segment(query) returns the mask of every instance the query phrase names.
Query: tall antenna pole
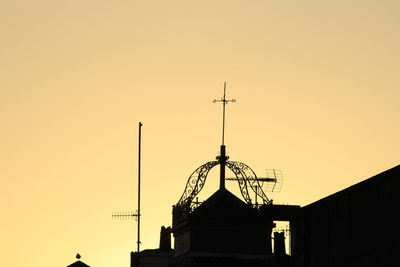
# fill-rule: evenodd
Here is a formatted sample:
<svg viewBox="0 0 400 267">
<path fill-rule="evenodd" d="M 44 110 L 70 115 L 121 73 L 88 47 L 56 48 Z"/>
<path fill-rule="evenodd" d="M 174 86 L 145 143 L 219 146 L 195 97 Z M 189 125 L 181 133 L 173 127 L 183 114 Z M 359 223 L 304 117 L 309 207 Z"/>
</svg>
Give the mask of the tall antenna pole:
<svg viewBox="0 0 400 267">
<path fill-rule="evenodd" d="M 223 106 L 223 115 L 222 136 L 222 142 L 220 155 L 218 158 L 220 166 L 220 189 L 224 189 L 225 187 L 225 168 L 226 162 L 228 158 L 226 155 L 226 150 L 224 142 L 225 128 L 225 107 L 227 103 L 236 101 L 235 99 L 227 100 L 226 97 L 226 82 L 224 82 L 224 93 L 223 97 L 219 100 L 214 100 L 213 103 L 220 102 L 222 102 Z"/>
<path fill-rule="evenodd" d="M 139 266 L 140 256 L 140 243 L 141 245 L 140 238 L 140 225 L 141 211 L 140 207 L 141 207 L 140 203 L 141 197 L 141 128 L 143 124 L 139 121 L 138 153 L 138 206 L 137 213 L 127 212 L 122 212 L 124 213 L 119 212 L 112 215 L 113 218 L 135 218 L 137 221 L 137 256 L 136 261 L 133 261 L 134 257 L 132 257 L 135 253 L 131 252 L 131 267 L 132 266 L 138 267 Z"/>
<path fill-rule="evenodd" d="M 139 131 L 138 150 L 138 207 L 137 226 L 137 266 L 139 267 L 140 257 L 140 223 L 141 213 L 140 206 L 140 202 L 141 196 L 140 198 L 141 192 L 141 129 L 143 124 L 140 121 L 139 123 Z"/>
</svg>

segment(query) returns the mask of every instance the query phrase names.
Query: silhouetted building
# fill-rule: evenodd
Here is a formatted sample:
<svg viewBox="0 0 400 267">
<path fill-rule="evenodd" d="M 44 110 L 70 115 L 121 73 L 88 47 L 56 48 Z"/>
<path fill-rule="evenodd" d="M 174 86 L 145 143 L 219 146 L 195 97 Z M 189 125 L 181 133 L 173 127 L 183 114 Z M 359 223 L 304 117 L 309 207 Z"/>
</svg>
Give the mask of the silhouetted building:
<svg viewBox="0 0 400 267">
<path fill-rule="evenodd" d="M 294 238 L 298 241 L 291 252 L 297 267 L 311 267 L 322 266 L 341 267 L 346 266 L 357 267 L 380 266 L 400 266 L 400 259 L 399 255 L 400 249 L 400 232 L 399 228 L 400 222 L 399 210 L 400 206 L 400 165 L 354 185 L 302 208 L 302 213 L 295 223 Z"/>
<path fill-rule="evenodd" d="M 203 203 L 198 203 L 195 208 L 186 207 L 187 211 L 174 207 L 173 215 L 173 231 L 175 239 L 175 250 L 145 250 L 141 252 L 143 263 L 140 267 L 155 266 L 184 267 L 189 266 L 282 266 L 305 267 L 329 266 L 336 267 L 400 266 L 400 259 L 398 255 L 400 248 L 399 240 L 400 236 L 398 211 L 400 206 L 400 165 L 304 207 L 266 204 L 256 207 L 244 202 L 222 187 Z M 274 233 L 274 254 L 271 250 L 271 233 L 273 229 L 273 221 L 290 221 L 290 241 L 291 257 L 285 253 L 284 233 Z M 160 248 L 164 242 L 160 240 Z"/>
<path fill-rule="evenodd" d="M 189 178 L 182 196 L 178 202 L 173 208 L 173 221 L 172 230 L 175 240 L 174 252 L 169 267 L 226 266 L 266 267 L 273 266 L 289 266 L 290 260 L 280 261 L 272 252 L 271 234 L 275 225 L 272 220 L 279 219 L 285 219 L 290 220 L 299 208 L 295 206 L 274 206 L 265 194 L 262 188 L 262 182 L 273 181 L 269 178 L 258 178 L 250 167 L 241 162 L 229 161 L 225 153 L 225 146 L 221 145 L 221 152 L 216 161 L 210 161 L 197 168 Z M 194 200 L 203 187 L 210 169 L 218 165 L 220 166 L 220 188 L 203 203 Z M 229 169 L 236 176 L 228 179 L 236 182 L 237 180 L 244 202 L 234 195 L 225 188 L 225 169 Z M 286 252 L 280 251 L 280 256 L 284 256 Z M 257 199 L 263 203 L 258 205 Z M 254 193 L 255 199 L 250 196 Z"/>
<path fill-rule="evenodd" d="M 173 231 L 175 239 L 175 250 L 170 267 L 205 266 L 277 266 L 272 264 L 274 259 L 271 248 L 271 232 L 273 225 L 272 219 L 261 211 L 247 204 L 235 196 L 227 190 L 223 188 L 216 192 L 197 208 L 188 214 L 180 214 L 175 208 L 173 216 Z"/>
<path fill-rule="evenodd" d="M 160 233 L 160 245 L 159 249 L 148 249 L 140 251 L 139 255 L 140 259 L 139 267 L 167 267 L 173 254 L 173 251 L 171 247 L 171 227 L 166 227 L 162 226 Z M 131 267 L 138 266 L 137 262 L 138 262 L 138 252 L 131 252 Z"/>
<path fill-rule="evenodd" d="M 279 255 L 275 256 L 272 252 L 272 242 L 271 238 L 272 230 L 275 226 L 272 220 L 286 220 L 290 221 L 299 209 L 299 206 L 289 206 L 273 205 L 261 188 L 261 182 L 257 178 L 253 170 L 245 164 L 240 162 L 229 161 L 225 153 L 225 146 L 221 145 L 221 153 L 215 161 L 208 162 L 197 168 L 189 178 L 184 193 L 178 202 L 173 208 L 173 223 L 172 228 L 162 228 L 160 238 L 160 248 L 153 250 L 144 250 L 139 253 L 131 253 L 131 267 L 138 266 L 137 261 L 139 255 L 139 267 L 153 266 L 186 267 L 206 266 L 211 267 L 215 266 L 278 267 L 290 266 L 290 260 L 284 250 L 283 239 L 279 241 Z M 220 188 L 203 203 L 193 200 L 203 187 L 209 171 L 220 164 Z M 244 201 L 235 196 L 225 188 L 225 167 L 230 169 L 235 176 L 234 180 L 238 182 Z M 255 204 L 250 197 L 250 192 L 254 193 L 263 204 Z M 170 246 L 170 233 L 171 229 L 174 236 L 174 251 Z"/>
<path fill-rule="evenodd" d="M 76 256 L 76 257 L 78 260 L 72 264 L 67 266 L 68 267 L 90 267 L 90 266 L 86 264 L 81 261 L 80 262 L 81 255 L 80 257 L 79 252 Z"/>
<path fill-rule="evenodd" d="M 68 267 L 90 267 L 90 266 L 86 264 L 81 261 L 77 260 L 79 261 L 77 261 L 72 264 L 67 266 Z"/>
<path fill-rule="evenodd" d="M 400 218 L 397 214 L 400 206 L 400 165 L 302 208 L 294 205 L 274 205 L 262 190 L 270 182 L 277 184 L 277 177 L 274 169 L 272 177 L 258 177 L 249 166 L 241 162 L 229 161 L 224 143 L 225 104 L 235 100 L 226 100 L 224 86 L 224 99 L 214 101 L 223 103 L 223 130 L 221 150 L 215 161 L 210 161 L 197 168 L 188 179 L 185 189 L 177 204 L 173 206 L 172 228 L 162 228 L 160 236 L 160 248 L 131 254 L 131 267 L 138 267 L 138 257 L 140 267 L 218 267 L 222 266 L 237 267 L 337 267 L 400 266 L 399 250 L 400 230 Z M 210 170 L 219 164 L 220 168 L 220 185 L 218 190 L 202 203 L 197 200 L 197 195 L 203 188 Z M 291 255 L 286 254 L 284 233 L 274 232 L 274 250 L 272 251 L 272 233 L 275 226 L 274 221 L 289 221 L 289 240 Z M 239 199 L 225 188 L 225 180 L 237 181 L 243 200 Z M 171 249 L 171 230 L 174 236 L 174 250 Z M 225 169 L 230 170 L 234 177 L 226 177 Z"/>
</svg>

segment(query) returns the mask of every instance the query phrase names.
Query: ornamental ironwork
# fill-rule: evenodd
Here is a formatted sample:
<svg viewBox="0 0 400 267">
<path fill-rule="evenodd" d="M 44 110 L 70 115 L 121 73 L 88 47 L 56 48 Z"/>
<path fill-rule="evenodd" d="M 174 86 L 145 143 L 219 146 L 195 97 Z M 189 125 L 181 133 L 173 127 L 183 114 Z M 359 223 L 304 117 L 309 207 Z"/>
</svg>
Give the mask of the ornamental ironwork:
<svg viewBox="0 0 400 267">
<path fill-rule="evenodd" d="M 219 162 L 217 161 L 211 161 L 204 164 L 202 165 L 195 170 L 190 176 L 186 184 L 185 190 L 184 191 L 180 199 L 177 204 L 178 205 L 180 206 L 186 204 L 190 204 L 192 201 L 196 196 L 201 191 L 204 186 L 207 176 L 210 170 L 215 166 L 219 164 Z"/>
<path fill-rule="evenodd" d="M 234 180 L 238 182 L 239 189 L 242 196 L 246 203 L 253 205 L 251 196 L 250 198 L 250 193 L 254 193 L 262 202 L 264 204 L 271 204 L 273 200 L 269 200 L 263 189 L 263 182 L 272 182 L 274 181 L 266 178 L 258 178 L 255 172 L 245 163 L 233 161 L 220 161 L 211 161 L 204 164 L 197 168 L 190 176 L 186 184 L 185 190 L 175 207 L 179 209 L 184 214 L 190 213 L 194 208 L 198 206 L 198 202 L 194 203 L 193 201 L 203 188 L 210 170 L 217 165 L 222 165 L 221 168 L 226 167 L 232 171 L 236 178 L 222 178 L 225 180 Z"/>
<path fill-rule="evenodd" d="M 269 178 L 258 178 L 254 171 L 247 165 L 241 162 L 232 161 L 228 161 L 229 157 L 226 156 L 225 137 L 225 113 L 226 105 L 231 102 L 235 102 L 235 99 L 226 99 L 226 83 L 224 83 L 224 94 L 222 99 L 212 101 L 215 103 L 222 103 L 223 110 L 222 115 L 222 142 L 220 155 L 216 159 L 216 161 L 210 161 L 200 166 L 190 175 L 183 193 L 177 204 L 174 206 L 173 211 L 174 222 L 178 222 L 193 210 L 201 204 L 197 200 L 193 201 L 203 188 L 210 170 L 217 165 L 220 165 L 220 190 L 225 190 L 225 180 L 232 180 L 237 181 L 241 195 L 247 204 L 253 205 L 249 190 L 255 193 L 255 203 L 257 207 L 257 199 L 260 198 L 263 204 L 272 204 L 272 200 L 269 200 L 262 188 L 263 182 L 277 182 L 276 175 L 273 179 Z M 234 173 L 235 177 L 233 178 L 226 178 L 225 173 L 225 167 L 229 168 Z"/>
</svg>

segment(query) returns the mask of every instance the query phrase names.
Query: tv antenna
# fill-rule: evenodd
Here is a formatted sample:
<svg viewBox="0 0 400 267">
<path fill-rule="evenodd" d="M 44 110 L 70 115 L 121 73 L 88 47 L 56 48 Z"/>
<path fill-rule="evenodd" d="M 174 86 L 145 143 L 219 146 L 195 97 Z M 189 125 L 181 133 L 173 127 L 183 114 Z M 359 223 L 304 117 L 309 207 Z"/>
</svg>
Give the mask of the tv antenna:
<svg viewBox="0 0 400 267">
<path fill-rule="evenodd" d="M 255 175 L 245 178 L 240 176 L 236 177 L 227 177 L 226 180 L 231 181 L 237 181 L 240 183 L 251 183 L 255 184 L 253 185 L 255 189 L 255 205 L 257 206 L 258 205 L 258 201 L 257 196 L 259 196 L 259 191 L 274 192 L 280 192 L 283 185 L 283 177 L 282 172 L 281 170 L 273 169 L 266 169 L 266 176 L 264 177 L 258 177 Z"/>
<path fill-rule="evenodd" d="M 275 192 L 279 193 L 281 191 L 283 184 L 283 175 L 281 170 L 273 169 L 266 169 L 266 173 L 267 179 L 270 179 L 269 183 L 266 183 L 266 191 L 271 192 Z"/>
<path fill-rule="evenodd" d="M 136 212 L 137 213 L 129 212 L 122 212 L 114 213 L 112 214 L 112 218 L 117 219 L 132 219 L 134 218 L 137 222 L 137 265 L 135 266 L 139 266 L 140 258 L 140 243 L 141 245 L 140 236 L 140 222 L 141 212 L 140 208 L 141 192 L 141 129 L 143 125 L 140 121 L 139 123 L 138 146 L 138 208 Z"/>
<path fill-rule="evenodd" d="M 280 192 L 283 185 L 283 177 L 282 172 L 281 170 L 273 169 L 266 169 L 267 173 L 266 177 L 256 177 L 246 178 L 251 181 L 256 181 L 260 182 L 260 186 L 264 186 L 265 190 L 269 192 Z M 227 177 L 226 180 L 231 181 L 237 181 L 242 179 L 235 177 L 234 177 Z"/>
</svg>

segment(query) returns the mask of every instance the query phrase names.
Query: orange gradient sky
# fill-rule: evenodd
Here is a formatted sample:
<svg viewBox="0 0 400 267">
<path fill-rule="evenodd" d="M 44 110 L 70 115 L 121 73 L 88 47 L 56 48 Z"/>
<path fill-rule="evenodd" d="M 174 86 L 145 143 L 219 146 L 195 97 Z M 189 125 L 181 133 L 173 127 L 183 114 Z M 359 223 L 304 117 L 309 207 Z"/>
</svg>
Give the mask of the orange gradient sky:
<svg viewBox="0 0 400 267">
<path fill-rule="evenodd" d="M 198 166 L 217 157 L 221 138 L 221 105 L 211 103 L 223 95 L 223 82 L 227 81 L 229 97 L 238 101 L 227 106 L 226 146 L 231 160 L 246 162 L 262 177 L 267 167 L 283 170 L 285 182 L 281 193 L 268 195 L 276 202 L 305 205 L 399 164 L 400 100 L 400 2 L 387 0 L 255 1 L 236 0 L 204 1 L 50 0 L 0 0 L 0 155 L 1 261 L 3 266 L 65 266 L 75 261 L 74 255 L 79 252 L 83 261 L 94 267 L 129 266 L 129 251 L 136 249 L 136 222 L 111 220 L 113 211 L 137 209 L 137 124 L 143 121 L 142 196 L 142 248 L 158 248 L 160 226 L 171 225 L 171 209 L 183 192 L 187 178 Z M 213 174 L 199 198 L 204 199 L 216 189 L 217 179 Z"/>
</svg>

